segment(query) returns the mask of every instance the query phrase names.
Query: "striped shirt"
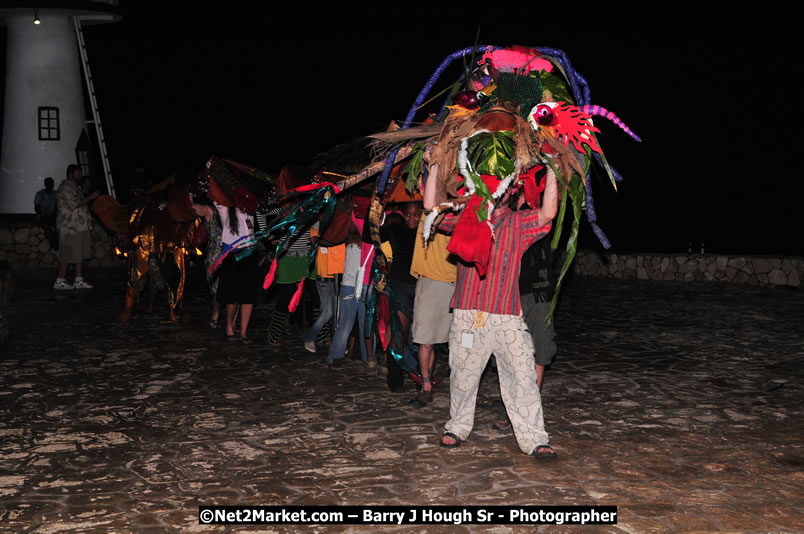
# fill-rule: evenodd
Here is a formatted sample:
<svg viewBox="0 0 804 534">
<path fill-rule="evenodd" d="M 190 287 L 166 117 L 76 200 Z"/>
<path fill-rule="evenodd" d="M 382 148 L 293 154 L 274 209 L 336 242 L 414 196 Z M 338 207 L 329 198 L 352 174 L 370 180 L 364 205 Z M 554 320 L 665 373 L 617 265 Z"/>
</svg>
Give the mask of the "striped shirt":
<svg viewBox="0 0 804 534">
<path fill-rule="evenodd" d="M 456 286 L 451 305 L 455 309 L 484 311 L 489 313 L 520 316 L 521 310 L 518 284 L 523 253 L 535 242 L 546 235 L 551 230 L 552 221 L 540 227 L 538 223 L 539 210 L 512 211 L 501 206 L 493 212 L 494 239 L 492 245 L 486 276 L 481 279 L 475 266 L 462 262 L 458 262 Z M 459 215 L 449 214 L 438 228 L 448 230 L 457 222 Z"/>
<path fill-rule="evenodd" d="M 287 242 L 288 246 L 285 252 L 286 256 L 307 256 L 311 250 L 312 244 L 311 234 L 309 226 L 302 228 L 296 228 L 294 235 L 290 236 Z M 258 207 L 255 216 L 259 230 L 268 230 L 268 225 L 276 222 L 276 217 L 282 213 L 282 209 L 277 205 L 266 207 Z"/>
</svg>

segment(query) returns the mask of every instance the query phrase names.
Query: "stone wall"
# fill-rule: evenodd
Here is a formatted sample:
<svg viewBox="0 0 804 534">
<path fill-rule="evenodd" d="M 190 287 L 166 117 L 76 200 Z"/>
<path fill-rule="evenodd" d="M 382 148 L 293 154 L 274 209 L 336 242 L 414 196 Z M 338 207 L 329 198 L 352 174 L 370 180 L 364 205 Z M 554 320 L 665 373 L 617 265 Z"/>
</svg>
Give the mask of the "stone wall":
<svg viewBox="0 0 804 534">
<path fill-rule="evenodd" d="M 787 258 L 760 256 L 733 256 L 709 254 L 702 255 L 674 254 L 625 254 L 609 253 L 603 254 L 589 250 L 579 250 L 574 263 L 574 273 L 583 276 L 598 276 L 623 279 L 693 281 L 717 281 L 749 285 L 801 287 L 801 281 L 804 277 L 804 258 Z M 0 260 L 5 259 L 15 271 L 24 268 L 56 268 L 59 260 L 52 251 L 43 231 L 35 222 L 0 222 Z M 117 260 L 115 256 L 113 238 L 97 220 L 92 229 L 93 244 L 92 248 L 93 256 L 86 264 L 90 267 L 114 265 Z"/>
<path fill-rule="evenodd" d="M 28 222 L 0 222 L 0 259 L 5 259 L 15 271 L 26 268 L 56 268 L 58 264 L 58 258 L 50 248 L 50 244 L 39 224 Z M 92 258 L 86 262 L 87 267 L 109 266 L 114 264 L 115 258 L 113 238 L 96 220 L 92 230 Z"/>
<path fill-rule="evenodd" d="M 702 255 L 674 254 L 602 254 L 588 250 L 579 250 L 574 263 L 574 273 L 583 276 L 598 276 L 623 279 L 691 281 L 717 281 L 758 286 L 790 286 L 799 288 L 804 277 L 804 258 L 787 258 L 763 256 L 727 255 L 706 254 Z"/>
</svg>

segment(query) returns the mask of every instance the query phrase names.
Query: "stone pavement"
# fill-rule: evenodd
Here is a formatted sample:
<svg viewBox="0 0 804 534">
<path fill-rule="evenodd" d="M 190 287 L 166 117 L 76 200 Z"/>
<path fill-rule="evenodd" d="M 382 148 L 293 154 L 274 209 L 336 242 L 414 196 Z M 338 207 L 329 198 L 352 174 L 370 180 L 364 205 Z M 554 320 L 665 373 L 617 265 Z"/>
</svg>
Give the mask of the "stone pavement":
<svg viewBox="0 0 804 534">
<path fill-rule="evenodd" d="M 38 271 L 18 275 L 17 301 L 10 307 L 11 338 L 0 346 L 0 531 L 19 532 L 607 532 L 804 532 L 804 376 L 802 332 L 804 292 L 709 283 L 645 282 L 576 278 L 567 286 L 557 318 L 559 355 L 546 377 L 543 393 L 547 426 L 559 459 L 543 462 L 521 455 L 511 434 L 491 430 L 498 390 L 495 372 L 489 369 L 481 386 L 474 433 L 456 450 L 441 449 L 437 443 L 448 414 L 448 365 L 441 356 L 435 373 L 442 378 L 434 404 L 419 410 L 407 405 L 414 393 L 390 394 L 383 381 L 350 361 L 341 373 L 327 370 L 323 353 L 312 355 L 302 350 L 300 332 L 291 329 L 279 349 L 264 346 L 270 310 L 264 305 L 254 313 L 251 347 L 229 342 L 205 323 L 208 303 L 200 273 L 194 271 L 186 307 L 193 320 L 181 325 L 166 324 L 164 297 L 158 301 L 158 317 L 139 315 L 123 326 L 114 320 L 122 307 L 124 270 L 121 266 L 88 271 L 94 291 L 52 292 L 52 272 Z M 617 505 L 617 526 L 205 526 L 198 523 L 199 504 L 283 505 Z"/>
</svg>

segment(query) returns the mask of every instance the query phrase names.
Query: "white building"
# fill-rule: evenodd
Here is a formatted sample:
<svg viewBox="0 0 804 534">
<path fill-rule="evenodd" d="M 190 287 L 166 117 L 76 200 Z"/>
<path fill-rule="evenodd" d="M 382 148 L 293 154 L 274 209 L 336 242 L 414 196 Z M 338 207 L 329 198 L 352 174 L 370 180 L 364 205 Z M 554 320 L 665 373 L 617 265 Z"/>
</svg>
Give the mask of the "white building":
<svg viewBox="0 0 804 534">
<path fill-rule="evenodd" d="M 5 86 L 2 139 L 0 155 L 0 214 L 32 213 L 35 193 L 43 187 L 44 177 L 53 177 L 57 186 L 65 176 L 66 166 L 71 163 L 80 163 L 77 147 L 87 121 L 92 121 L 92 114 L 87 114 L 81 59 L 74 20 L 76 16 L 82 25 L 115 21 L 120 19 L 117 0 L 76 2 L 52 2 L 46 5 L 64 4 L 64 7 L 45 7 L 37 9 L 26 7 L 0 7 L 0 22 L 5 24 L 7 32 Z M 105 177 L 96 177 L 96 183 L 102 183 Z"/>
</svg>

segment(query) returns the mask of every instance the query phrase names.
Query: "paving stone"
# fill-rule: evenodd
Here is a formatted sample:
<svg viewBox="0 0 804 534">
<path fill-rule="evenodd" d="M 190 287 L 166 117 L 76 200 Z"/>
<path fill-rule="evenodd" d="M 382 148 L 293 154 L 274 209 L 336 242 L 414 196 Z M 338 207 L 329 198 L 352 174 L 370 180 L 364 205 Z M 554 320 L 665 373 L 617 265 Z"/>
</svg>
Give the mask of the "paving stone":
<svg viewBox="0 0 804 534">
<path fill-rule="evenodd" d="M 13 531 L 45 532 L 94 531 L 180 532 L 222 532 L 223 528 L 198 525 L 199 504 L 398 505 L 437 504 L 618 505 L 618 524 L 596 528 L 565 526 L 426 526 L 384 529 L 390 532 L 804 532 L 799 508 L 804 499 L 804 437 L 799 429 L 804 403 L 801 312 L 804 296 L 796 290 L 690 282 L 572 278 L 565 288 L 556 317 L 559 351 L 542 391 L 547 429 L 560 458 L 543 463 L 521 454 L 511 433 L 491 430 L 499 392 L 495 370 L 488 368 L 480 387 L 474 432 L 454 451 L 437 446 L 449 411 L 447 358 L 437 357 L 435 403 L 422 409 L 411 408 L 412 382 L 403 394 L 390 394 L 384 382 L 349 360 L 340 374 L 327 370 L 324 355 L 304 352 L 298 328 L 289 330 L 280 349 L 265 346 L 270 306 L 257 306 L 252 322 L 253 345 L 232 344 L 206 325 L 209 302 L 201 271 L 192 268 L 185 307 L 191 320 L 183 325 L 166 324 L 167 306 L 162 295 L 152 316 L 138 312 L 126 326 L 113 322 L 122 305 L 125 271 L 120 265 L 88 271 L 94 291 L 53 292 L 51 272 L 19 272 L 17 298 L 8 309 L 12 335 L 0 348 L 0 525 Z M 309 526 L 308 532 L 377 532 L 377 526 Z M 295 532 L 299 526 L 227 527 L 230 532 Z"/>
</svg>

